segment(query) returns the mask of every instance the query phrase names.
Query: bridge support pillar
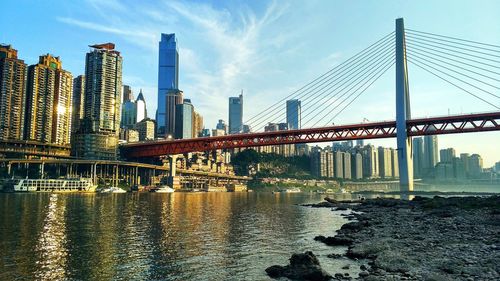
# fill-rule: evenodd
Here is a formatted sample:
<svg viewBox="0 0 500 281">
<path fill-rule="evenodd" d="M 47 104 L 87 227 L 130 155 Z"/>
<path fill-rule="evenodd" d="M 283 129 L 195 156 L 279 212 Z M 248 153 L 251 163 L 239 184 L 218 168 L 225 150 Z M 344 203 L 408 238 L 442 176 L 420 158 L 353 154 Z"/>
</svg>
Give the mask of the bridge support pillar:
<svg viewBox="0 0 500 281">
<path fill-rule="evenodd" d="M 180 184 L 179 179 L 176 175 L 176 165 L 177 159 L 179 155 L 170 155 L 168 156 L 169 160 L 169 170 L 170 168 L 168 179 L 168 185 L 172 188 L 177 189 L 175 188 L 180 188 Z"/>
<path fill-rule="evenodd" d="M 408 192 L 413 190 L 413 172 L 412 149 L 412 142 L 411 137 L 408 136 L 406 122 L 411 118 L 407 66 L 404 21 L 402 17 L 396 20 L 396 100 L 396 119 L 397 141 L 398 162 L 400 177 L 400 192 Z"/>
</svg>

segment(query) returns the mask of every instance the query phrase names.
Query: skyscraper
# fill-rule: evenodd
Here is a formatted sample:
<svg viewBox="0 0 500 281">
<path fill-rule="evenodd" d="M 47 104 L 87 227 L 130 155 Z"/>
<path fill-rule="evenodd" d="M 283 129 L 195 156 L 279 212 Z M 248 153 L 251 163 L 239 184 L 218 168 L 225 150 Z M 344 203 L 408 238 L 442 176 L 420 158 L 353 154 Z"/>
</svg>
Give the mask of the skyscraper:
<svg viewBox="0 0 500 281">
<path fill-rule="evenodd" d="M 379 170 L 379 174 L 381 178 L 388 178 L 392 177 L 392 165 L 391 161 L 392 161 L 391 157 L 391 152 L 389 148 L 379 147 L 378 148 L 378 152 Z"/>
<path fill-rule="evenodd" d="M 175 122 L 176 120 L 175 129 L 175 139 L 188 139 L 192 138 L 193 132 L 193 122 L 194 108 L 192 104 L 190 99 L 184 99 L 182 104 L 176 104 L 176 115 Z"/>
<path fill-rule="evenodd" d="M 447 163 L 453 163 L 453 161 L 456 155 L 455 149 L 453 148 L 449 148 L 445 149 L 441 149 L 440 152 L 440 162 Z"/>
<path fill-rule="evenodd" d="M 84 92 L 85 88 L 85 75 L 80 75 L 73 79 L 73 94 L 72 105 L 73 103 L 72 112 L 72 135 L 78 130 L 81 121 L 84 117 L 84 100 L 85 96 Z"/>
<path fill-rule="evenodd" d="M 145 118 L 137 123 L 135 127 L 139 134 L 139 140 L 142 141 L 150 140 L 154 140 L 155 136 L 155 125 L 154 121 L 149 118 Z"/>
<path fill-rule="evenodd" d="M 224 131 L 224 134 L 227 134 L 228 129 L 227 125 L 224 120 L 220 119 L 219 118 L 217 125 L 216 123 L 216 128 L 217 130 L 221 130 Z"/>
<path fill-rule="evenodd" d="M 423 173 L 424 163 L 424 151 L 423 138 L 421 137 L 415 137 L 417 138 L 413 138 L 413 164 L 414 174 L 415 178 L 422 177 Z"/>
<path fill-rule="evenodd" d="M 122 103 L 124 103 L 128 101 L 133 101 L 134 97 L 133 98 L 133 93 L 131 87 L 128 85 L 123 85 L 123 96 Z"/>
<path fill-rule="evenodd" d="M 424 137 L 424 163 L 423 167 L 424 171 L 424 175 L 430 175 L 434 172 L 433 171 L 439 160 L 438 157 L 438 141 L 437 136 L 433 135 L 429 135 Z"/>
<path fill-rule="evenodd" d="M 176 110 L 178 105 L 183 103 L 183 92 L 177 89 L 168 90 L 166 97 L 166 122 L 163 130 L 163 134 L 159 134 L 160 137 L 174 136 L 176 131 L 175 127 L 176 125 Z M 157 128 L 159 128 L 158 126 L 157 124 Z"/>
<path fill-rule="evenodd" d="M 236 134 L 241 132 L 242 131 L 243 119 L 243 95 L 241 94 L 240 93 L 239 97 L 230 97 L 229 100 L 229 134 Z"/>
<path fill-rule="evenodd" d="M 89 46 L 93 49 L 86 54 L 85 87 L 85 97 L 84 116 L 80 128 L 75 136 L 75 143 L 73 147 L 73 154 L 77 157 L 89 159 L 116 159 L 121 116 L 122 80 L 122 58 L 119 52 L 115 48 L 113 42 Z"/>
<path fill-rule="evenodd" d="M 147 118 L 147 114 L 146 103 L 141 89 L 139 94 L 135 102 L 136 108 L 136 122 L 139 122 L 146 118 Z"/>
<path fill-rule="evenodd" d="M 300 129 L 301 127 L 301 101 L 297 99 L 293 99 L 291 100 L 287 100 L 286 103 L 286 121 L 289 125 L 289 129 L 292 130 Z"/>
<path fill-rule="evenodd" d="M 192 138 L 195 138 L 201 135 L 202 134 L 203 126 L 203 116 L 197 112 L 195 111 L 193 111 L 193 122 L 192 129 L 193 127 L 192 134 Z"/>
<path fill-rule="evenodd" d="M 379 176 L 379 170 L 378 163 L 379 165 L 378 156 L 378 152 L 373 145 L 367 145 L 363 147 L 362 153 L 363 165 L 362 164 L 363 170 L 363 174 L 365 178 L 378 178 Z"/>
<path fill-rule="evenodd" d="M 71 126 L 72 93 L 73 79 L 71 73 L 62 69 L 62 63 L 60 59 L 47 54 L 48 55 L 40 56 L 38 64 L 29 66 L 28 71 L 28 77 L 26 97 L 26 112 L 31 113 L 26 115 L 24 128 L 25 139 L 35 141 L 65 145 L 70 144 Z"/>
<path fill-rule="evenodd" d="M 131 129 L 134 127 L 138 120 L 137 119 L 137 107 L 136 103 L 132 100 L 128 100 L 122 104 L 121 122 L 120 125 L 121 128 L 126 128 Z"/>
<path fill-rule="evenodd" d="M 175 116 L 175 112 L 169 114 L 166 100 L 168 94 L 171 90 L 178 89 L 179 63 L 179 57 L 176 38 L 175 39 L 175 34 L 165 34 L 161 33 L 161 40 L 159 43 L 159 54 L 158 77 L 158 106 L 156 119 L 157 123 L 157 135 L 164 136 L 175 133 L 172 131 L 167 133 L 168 116 Z"/>
<path fill-rule="evenodd" d="M 23 137 L 24 104 L 26 81 L 26 65 L 23 60 L 18 59 L 17 54 L 17 50 L 13 49 L 10 45 L 0 45 L 0 140 L 21 140 Z"/>
</svg>

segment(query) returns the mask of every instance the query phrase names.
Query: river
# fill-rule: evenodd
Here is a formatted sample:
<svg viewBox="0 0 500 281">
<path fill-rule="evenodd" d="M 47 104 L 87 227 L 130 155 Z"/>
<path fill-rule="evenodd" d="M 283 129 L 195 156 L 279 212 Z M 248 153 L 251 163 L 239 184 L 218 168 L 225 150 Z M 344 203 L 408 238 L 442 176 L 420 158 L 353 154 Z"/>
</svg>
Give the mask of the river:
<svg viewBox="0 0 500 281">
<path fill-rule="evenodd" d="M 328 208 L 317 209 L 299 206 L 297 204 L 321 201 L 322 196 L 314 194 L 276 194 L 253 192 L 254 193 L 184 193 L 162 194 L 139 193 L 117 194 L 56 194 L 42 193 L 20 194 L 8 193 L 0 194 L 0 280 L 272 280 L 265 275 L 265 268 L 274 264 L 286 265 L 292 253 L 310 250 L 319 256 L 322 267 L 332 274 L 346 262 L 341 259 L 330 259 L 325 256 L 332 253 L 342 254 L 346 249 L 329 247 L 312 239 L 317 235 L 333 236 L 335 232 L 345 221 L 338 212 L 333 212 Z"/>
</svg>

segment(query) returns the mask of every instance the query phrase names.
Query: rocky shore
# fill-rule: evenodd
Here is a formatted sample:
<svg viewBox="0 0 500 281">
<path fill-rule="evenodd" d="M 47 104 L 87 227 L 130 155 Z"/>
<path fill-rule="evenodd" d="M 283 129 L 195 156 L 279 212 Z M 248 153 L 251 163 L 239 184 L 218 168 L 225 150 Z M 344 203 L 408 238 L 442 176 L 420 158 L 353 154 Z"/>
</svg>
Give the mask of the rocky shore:
<svg viewBox="0 0 500 281">
<path fill-rule="evenodd" d="M 334 246 L 349 246 L 345 256 L 362 264 L 359 276 L 348 276 L 339 268 L 338 272 L 310 275 L 316 279 L 304 275 L 282 276 L 300 280 L 472 280 L 500 280 L 500 196 L 482 197 L 454 197 L 446 198 L 437 196 L 433 198 L 416 197 L 410 201 L 391 199 L 376 199 L 351 202 L 339 202 L 327 198 L 322 202 L 310 207 L 328 207 L 334 210 L 349 208 L 354 211 L 346 217 L 352 222 L 344 224 L 334 237 L 317 236 L 315 240 Z M 297 258 L 289 265 L 302 268 L 299 273 L 306 272 L 307 265 L 297 265 Z M 315 272 L 321 272 L 319 263 L 309 262 L 314 265 Z M 311 253 L 304 253 L 310 256 L 315 256 Z M 333 255 L 332 258 L 344 258 Z"/>
</svg>

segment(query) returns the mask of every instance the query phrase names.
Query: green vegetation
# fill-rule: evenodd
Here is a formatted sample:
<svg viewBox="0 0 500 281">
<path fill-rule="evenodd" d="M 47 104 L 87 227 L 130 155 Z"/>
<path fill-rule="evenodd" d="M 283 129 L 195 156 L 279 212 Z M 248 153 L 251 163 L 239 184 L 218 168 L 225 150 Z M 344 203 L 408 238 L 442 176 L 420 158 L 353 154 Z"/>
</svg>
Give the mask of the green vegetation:
<svg viewBox="0 0 500 281">
<path fill-rule="evenodd" d="M 310 157 L 306 156 L 299 156 L 285 157 L 277 154 L 259 153 L 252 149 L 247 149 L 235 155 L 232 160 L 236 175 L 248 175 L 248 171 L 253 169 L 256 170 L 259 166 L 259 170 L 255 175 L 256 178 L 274 177 L 281 178 L 313 179 L 310 173 Z"/>
</svg>

